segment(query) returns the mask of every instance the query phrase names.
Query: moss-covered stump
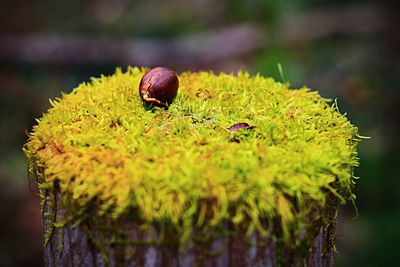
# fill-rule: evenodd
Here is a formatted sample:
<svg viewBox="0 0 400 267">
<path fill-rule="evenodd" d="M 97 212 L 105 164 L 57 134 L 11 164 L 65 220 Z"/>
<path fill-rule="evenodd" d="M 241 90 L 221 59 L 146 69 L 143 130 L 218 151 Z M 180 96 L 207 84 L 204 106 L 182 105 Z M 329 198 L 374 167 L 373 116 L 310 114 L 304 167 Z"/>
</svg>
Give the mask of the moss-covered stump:
<svg viewBox="0 0 400 267">
<path fill-rule="evenodd" d="M 306 88 L 291 90 L 288 85 L 257 75 L 252 77 L 246 73 L 216 75 L 206 72 L 181 74 L 178 96 L 168 109 L 162 108 L 145 109 L 138 95 L 138 86 L 145 69 L 131 68 L 124 72 L 117 70 L 113 76 L 98 78 L 79 86 L 69 94 L 51 102 L 53 107 L 40 119 L 34 128 L 24 149 L 30 161 L 30 171 L 35 174 L 42 200 L 46 266 L 305 266 L 331 266 L 334 243 L 334 234 L 338 205 L 355 198 L 352 192 L 354 182 L 353 169 L 358 163 L 356 148 L 360 137 L 357 129 L 338 111 L 337 106 Z"/>
</svg>

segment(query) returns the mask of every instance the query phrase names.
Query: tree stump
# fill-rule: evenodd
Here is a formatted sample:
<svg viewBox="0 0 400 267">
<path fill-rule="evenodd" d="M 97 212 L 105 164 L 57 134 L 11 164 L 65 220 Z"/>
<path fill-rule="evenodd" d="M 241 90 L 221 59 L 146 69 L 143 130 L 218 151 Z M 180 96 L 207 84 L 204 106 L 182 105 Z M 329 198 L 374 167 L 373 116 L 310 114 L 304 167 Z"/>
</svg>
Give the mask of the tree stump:
<svg viewBox="0 0 400 267">
<path fill-rule="evenodd" d="M 317 93 L 305 88 L 293 90 L 286 84 L 276 82 L 272 79 L 240 72 L 236 75 L 205 73 L 183 73 L 178 77 L 180 85 L 176 99 L 170 106 L 144 108 L 138 93 L 138 85 L 146 69 L 130 68 L 125 73 L 118 69 L 114 75 L 95 79 L 79 86 L 70 93 L 51 103 L 53 107 L 37 122 L 24 149 L 30 163 L 30 172 L 35 174 L 42 202 L 45 266 L 221 266 L 241 267 L 250 266 L 333 266 L 334 236 L 338 206 L 349 199 L 355 199 L 352 190 L 354 185 L 353 168 L 359 164 L 356 151 L 359 140 L 358 129 L 339 113 L 336 102 L 331 105 Z"/>
<path fill-rule="evenodd" d="M 44 234 L 52 229 L 48 242 L 44 247 L 44 259 L 46 267 L 69 266 L 78 266 L 93 267 L 108 266 L 185 267 L 195 266 L 236 267 L 254 266 L 261 267 L 290 266 L 328 267 L 333 266 L 335 220 L 337 205 L 329 207 L 329 224 L 315 225 L 315 229 L 304 229 L 304 231 L 314 231 L 312 244 L 306 244 L 302 252 L 291 251 L 289 247 L 279 246 L 273 238 L 263 237 L 254 231 L 248 238 L 244 233 L 245 229 L 229 236 L 203 243 L 189 244 L 180 249 L 174 240 L 174 235 L 166 238 L 173 242 L 157 243 L 159 233 L 154 229 L 141 230 L 139 225 L 133 221 L 120 222 L 116 224 L 106 220 L 101 222 L 94 222 L 88 219 L 73 227 L 73 222 L 67 224 L 62 227 L 54 227 L 54 222 L 65 220 L 65 211 L 60 201 L 61 197 L 59 193 L 51 193 L 51 197 L 58 203 L 53 206 L 46 203 L 43 208 L 42 220 Z M 113 232 L 111 227 L 125 225 L 123 230 L 129 237 L 129 242 L 118 244 L 113 242 Z M 286 254 L 287 260 L 277 260 L 277 246 L 281 255 Z M 233 227 L 225 222 L 224 227 L 228 228 Z M 49 213 L 55 217 L 49 218 Z M 281 265 L 283 261 L 285 265 Z"/>
</svg>

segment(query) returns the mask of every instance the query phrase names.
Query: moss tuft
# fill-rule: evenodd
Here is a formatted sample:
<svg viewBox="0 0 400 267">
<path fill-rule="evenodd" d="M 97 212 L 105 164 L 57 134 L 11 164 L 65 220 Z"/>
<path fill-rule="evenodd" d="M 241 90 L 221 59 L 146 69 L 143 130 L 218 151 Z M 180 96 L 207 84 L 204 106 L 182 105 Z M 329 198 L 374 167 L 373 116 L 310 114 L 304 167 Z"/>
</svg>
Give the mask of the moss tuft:
<svg viewBox="0 0 400 267">
<path fill-rule="evenodd" d="M 138 84 L 146 69 L 130 68 L 125 72 L 118 69 L 113 76 L 95 78 L 89 83 L 81 84 L 71 92 L 51 102 L 52 106 L 34 128 L 24 149 L 26 154 L 34 163 L 39 176 L 38 182 L 43 190 L 58 189 L 63 196 L 64 203 L 75 222 L 82 220 L 89 207 L 95 207 L 94 216 L 117 220 L 128 217 L 135 217 L 145 225 L 173 225 L 182 243 L 187 241 L 195 229 L 217 228 L 222 222 L 238 225 L 245 223 L 249 233 L 255 230 L 264 235 L 270 235 L 272 227 L 282 228 L 282 240 L 289 243 L 291 235 L 315 219 L 315 210 L 323 209 L 327 204 L 327 195 L 333 195 L 341 202 L 353 197 L 352 190 L 354 179 L 352 170 L 358 163 L 356 147 L 360 139 L 357 128 L 326 99 L 307 88 L 292 90 L 289 86 L 261 76 L 240 72 L 236 75 L 186 72 L 181 74 L 178 96 L 168 110 L 162 109 L 145 110 L 138 95 Z M 237 123 L 247 123 L 255 128 L 231 131 L 227 128 Z"/>
</svg>

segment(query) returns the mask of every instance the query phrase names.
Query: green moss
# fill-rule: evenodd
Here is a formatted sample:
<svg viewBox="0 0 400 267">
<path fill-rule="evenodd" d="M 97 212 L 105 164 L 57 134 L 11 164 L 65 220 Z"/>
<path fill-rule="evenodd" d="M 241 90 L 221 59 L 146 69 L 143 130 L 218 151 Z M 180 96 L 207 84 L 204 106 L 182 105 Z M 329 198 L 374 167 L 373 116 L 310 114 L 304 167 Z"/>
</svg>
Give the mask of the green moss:
<svg viewBox="0 0 400 267">
<path fill-rule="evenodd" d="M 249 233 L 255 230 L 265 235 L 271 235 L 273 223 L 281 228 L 283 242 L 288 242 L 303 227 L 323 214 L 315 215 L 315 211 L 325 209 L 329 194 L 341 202 L 353 197 L 352 190 L 354 182 L 353 169 L 358 163 L 356 147 L 360 137 L 357 128 L 326 99 L 306 88 L 292 90 L 289 86 L 258 75 L 254 76 L 241 72 L 236 75 L 206 73 L 181 73 L 178 96 L 168 110 L 161 109 L 145 110 L 138 95 L 138 85 L 145 69 L 129 68 L 126 73 L 119 70 L 112 76 L 92 79 L 91 83 L 85 83 L 51 103 L 53 107 L 35 125 L 24 150 L 40 171 L 38 183 L 47 190 L 58 187 L 74 222 L 83 220 L 91 206 L 91 216 L 108 218 L 115 221 L 132 216 L 145 225 L 173 225 L 181 243 L 191 239 L 194 229 L 218 228 L 222 221 L 238 225 L 245 223 Z M 250 130 L 242 130 L 232 133 L 226 128 L 241 121 L 256 127 Z"/>
</svg>

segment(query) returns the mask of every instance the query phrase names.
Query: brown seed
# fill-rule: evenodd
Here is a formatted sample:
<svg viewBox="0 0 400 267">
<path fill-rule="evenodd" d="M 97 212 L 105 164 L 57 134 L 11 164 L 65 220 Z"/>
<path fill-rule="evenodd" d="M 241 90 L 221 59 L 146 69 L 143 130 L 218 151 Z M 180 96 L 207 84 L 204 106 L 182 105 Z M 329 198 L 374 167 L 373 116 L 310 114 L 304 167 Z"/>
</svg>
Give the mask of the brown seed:
<svg viewBox="0 0 400 267">
<path fill-rule="evenodd" d="M 140 82 L 139 89 L 139 94 L 141 98 L 145 103 L 145 104 L 149 104 L 164 107 L 172 103 L 173 99 L 176 97 L 179 85 L 179 81 L 176 73 L 172 70 L 168 68 L 164 67 L 157 67 L 152 69 L 145 73 Z"/>
</svg>

